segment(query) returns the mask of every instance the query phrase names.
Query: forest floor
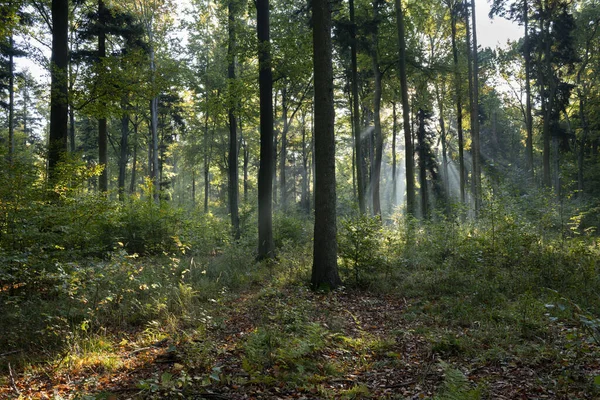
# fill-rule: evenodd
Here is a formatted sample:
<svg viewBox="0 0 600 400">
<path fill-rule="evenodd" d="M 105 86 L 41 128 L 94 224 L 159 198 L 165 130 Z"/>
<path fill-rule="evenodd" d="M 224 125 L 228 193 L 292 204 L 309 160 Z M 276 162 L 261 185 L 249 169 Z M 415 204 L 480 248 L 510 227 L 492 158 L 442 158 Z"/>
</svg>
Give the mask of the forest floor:
<svg viewBox="0 0 600 400">
<path fill-rule="evenodd" d="M 208 301 L 205 310 L 187 321 L 178 321 L 170 333 L 150 327 L 136 331 L 93 334 L 85 342 L 91 348 L 76 360 L 65 355 L 53 361 L 11 371 L 0 382 L 0 398 L 109 399 L 150 398 L 233 399 L 386 399 L 599 399 L 600 349 L 571 325 L 550 320 L 544 329 L 527 329 L 505 340 L 500 332 L 485 331 L 484 324 L 472 323 L 468 327 L 440 317 L 440 309 L 445 307 L 443 299 L 429 300 L 347 289 L 317 294 L 298 282 L 273 285 L 268 282 L 255 282 L 250 288 L 238 293 L 225 293 L 222 297 Z"/>
</svg>

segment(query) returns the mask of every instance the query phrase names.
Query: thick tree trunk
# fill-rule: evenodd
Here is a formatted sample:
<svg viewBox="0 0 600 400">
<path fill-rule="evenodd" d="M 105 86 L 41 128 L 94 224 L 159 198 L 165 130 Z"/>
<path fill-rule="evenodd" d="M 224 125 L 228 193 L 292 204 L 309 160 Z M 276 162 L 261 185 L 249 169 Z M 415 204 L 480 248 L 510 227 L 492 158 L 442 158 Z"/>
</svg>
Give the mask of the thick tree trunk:
<svg viewBox="0 0 600 400">
<path fill-rule="evenodd" d="M 342 283 L 338 274 L 337 261 L 336 194 L 335 161 L 335 152 L 333 86 L 332 52 L 331 29 L 331 5 L 329 0 L 313 0 L 313 49 L 315 101 L 314 105 L 315 131 L 315 209 L 314 246 L 313 261 L 311 283 L 314 289 L 334 289 Z"/>
<path fill-rule="evenodd" d="M 258 179 L 258 259 L 270 259 L 274 257 L 274 248 L 272 222 L 274 153 L 273 108 L 270 39 L 269 0 L 256 0 L 257 14 L 257 33 L 259 45 L 259 85 L 260 107 L 260 155 Z"/>
<path fill-rule="evenodd" d="M 52 0 L 52 14 L 53 22 L 51 68 L 50 130 L 48 148 L 48 180 L 51 185 L 56 183 L 57 175 L 56 166 L 67 149 L 68 109 L 68 81 L 67 77 L 68 55 L 68 24 L 69 4 L 68 0 Z"/>
<path fill-rule="evenodd" d="M 406 69 L 406 46 L 405 37 L 404 16 L 400 0 L 395 0 L 395 4 L 399 46 L 399 71 L 401 87 L 403 115 L 403 124 L 405 144 L 406 180 L 406 210 L 408 215 L 415 215 L 415 195 L 414 172 L 414 156 L 411 132 L 410 110 L 409 105 L 407 76 Z"/>
<path fill-rule="evenodd" d="M 228 191 L 229 209 L 234 239 L 239 239 L 240 235 L 239 225 L 238 204 L 238 175 L 237 122 L 235 106 L 237 104 L 236 95 L 234 95 L 234 85 L 236 77 L 235 68 L 237 47 L 236 38 L 235 20 L 236 16 L 234 0 L 229 0 L 228 7 L 228 67 L 229 91 L 230 103 L 228 112 L 229 126 L 229 133 L 228 176 L 229 180 L 228 185 Z"/>
<path fill-rule="evenodd" d="M 357 59 L 356 30 L 354 0 L 349 0 L 349 4 L 351 31 L 351 71 L 352 111 L 354 134 L 354 145 L 356 176 L 357 193 L 359 210 L 362 215 L 366 212 L 365 199 L 365 181 L 363 165 L 363 156 L 361 142 L 361 133 L 359 105 L 358 86 Z"/>
</svg>

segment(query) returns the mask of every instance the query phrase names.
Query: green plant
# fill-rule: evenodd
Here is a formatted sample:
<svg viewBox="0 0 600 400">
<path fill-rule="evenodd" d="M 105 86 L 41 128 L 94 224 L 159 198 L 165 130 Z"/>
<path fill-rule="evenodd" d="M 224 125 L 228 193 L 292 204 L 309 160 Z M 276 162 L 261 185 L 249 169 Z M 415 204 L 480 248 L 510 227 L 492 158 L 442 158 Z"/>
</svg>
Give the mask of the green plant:
<svg viewBox="0 0 600 400">
<path fill-rule="evenodd" d="M 440 393 L 433 398 L 436 400 L 477 400 L 481 398 L 482 394 L 482 389 L 478 387 L 473 388 L 463 373 L 459 370 L 444 362 L 440 362 L 440 365 L 444 373 L 444 381 L 440 389 Z"/>
<path fill-rule="evenodd" d="M 365 286 L 370 282 L 378 278 L 377 274 L 380 272 L 384 264 L 381 250 L 383 242 L 382 233 L 382 225 L 380 219 L 376 217 L 371 217 L 365 214 L 361 214 L 351 217 L 347 217 L 342 219 L 340 232 L 338 233 L 339 253 L 343 261 L 341 270 L 348 277 L 352 277 L 356 286 Z"/>
</svg>

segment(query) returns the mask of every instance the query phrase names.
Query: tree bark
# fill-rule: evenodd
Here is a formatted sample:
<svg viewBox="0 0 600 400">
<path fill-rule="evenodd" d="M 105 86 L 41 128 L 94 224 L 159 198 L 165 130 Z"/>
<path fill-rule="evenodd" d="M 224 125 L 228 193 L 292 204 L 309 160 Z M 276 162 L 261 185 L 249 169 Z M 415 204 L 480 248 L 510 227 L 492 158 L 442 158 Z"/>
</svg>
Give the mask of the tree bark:
<svg viewBox="0 0 600 400">
<path fill-rule="evenodd" d="M 341 283 L 337 267 L 336 189 L 335 166 L 335 151 L 333 87 L 331 24 L 331 5 L 329 0 L 313 0 L 313 51 L 315 99 L 314 107 L 315 129 L 315 216 L 313 261 L 311 283 L 313 288 L 330 290 L 338 287 Z"/>
<path fill-rule="evenodd" d="M 362 167 L 363 163 L 363 158 L 361 142 L 361 133 L 359 105 L 358 86 L 357 59 L 356 33 L 355 12 L 354 0 L 349 0 L 349 6 L 351 30 L 351 71 L 352 111 L 354 134 L 354 146 L 357 193 L 359 210 L 362 215 L 366 212 L 365 199 L 364 171 Z"/>
<path fill-rule="evenodd" d="M 465 204 L 465 197 L 466 175 L 464 159 L 463 117 L 462 90 L 462 80 L 461 76 L 458 55 L 456 22 L 458 11 L 457 7 L 459 3 L 455 3 L 453 8 L 451 11 L 451 32 L 452 48 L 454 67 L 455 94 L 457 117 L 457 126 L 459 166 L 459 181 L 460 199 L 461 203 Z"/>
<path fill-rule="evenodd" d="M 406 44 L 405 37 L 404 16 L 400 0 L 395 0 L 395 4 L 399 46 L 399 71 L 401 87 L 401 91 L 403 114 L 403 124 L 405 144 L 406 182 L 406 211 L 408 215 L 415 215 L 415 195 L 414 172 L 414 156 L 411 132 L 410 110 L 409 106 L 408 87 L 406 69 Z"/>
<path fill-rule="evenodd" d="M 527 135 L 526 140 L 526 166 L 529 178 L 533 180 L 534 176 L 533 151 L 533 121 L 531 95 L 531 60 L 530 43 L 528 23 L 529 23 L 529 13 L 527 0 L 523 0 L 524 41 L 524 51 L 525 73 L 526 105 L 526 113 L 525 118 Z"/>
<path fill-rule="evenodd" d="M 228 160 L 229 176 L 228 188 L 229 206 L 233 235 L 236 240 L 240 237 L 238 206 L 238 170 L 237 123 L 235 106 L 237 103 L 237 97 L 234 93 L 236 75 L 235 68 L 237 45 L 235 24 L 236 10 L 235 0 L 229 0 L 228 5 L 228 58 L 229 100 L 230 101 L 228 113 L 229 127 L 229 149 Z"/>
<path fill-rule="evenodd" d="M 285 85 L 281 91 L 282 105 L 282 114 L 283 126 L 281 134 L 281 142 L 280 165 L 280 171 L 279 175 L 280 181 L 280 209 L 286 210 L 287 206 L 287 191 L 286 172 L 287 150 L 287 135 L 289 127 L 288 124 L 288 110 L 287 91 Z"/>
<path fill-rule="evenodd" d="M 121 131 L 120 153 L 119 160 L 118 192 L 120 202 L 125 200 L 125 190 L 126 170 L 129 152 L 129 146 L 128 142 L 129 136 L 129 115 L 127 109 L 127 100 L 125 96 L 122 100 Z"/>
<path fill-rule="evenodd" d="M 472 104 L 473 124 L 471 132 L 472 138 L 473 177 L 473 191 L 475 203 L 475 210 L 477 214 L 481 207 L 481 198 L 482 194 L 481 179 L 481 167 L 480 144 L 479 101 L 479 68 L 478 55 L 477 32 L 476 17 L 475 0 L 471 0 L 472 14 L 473 53 L 473 102 Z"/>
<path fill-rule="evenodd" d="M 58 177 L 56 167 L 62 156 L 67 151 L 68 107 L 68 81 L 67 77 L 68 55 L 68 24 L 69 4 L 68 0 L 52 0 L 52 17 L 53 21 L 52 40 L 51 73 L 50 129 L 48 148 L 48 178 L 51 185 L 55 183 Z"/>
<path fill-rule="evenodd" d="M 272 223 L 274 150 L 272 81 L 270 39 L 269 0 L 256 0 L 257 14 L 257 33 L 259 45 L 258 57 L 259 61 L 259 86 L 260 108 L 260 155 L 258 179 L 258 259 L 270 259 L 274 257 L 274 247 Z"/>
<path fill-rule="evenodd" d="M 9 111 L 8 126 L 9 133 L 8 156 L 9 162 L 12 166 L 14 159 L 15 146 L 14 129 L 14 53 L 13 55 L 14 47 L 14 37 L 11 31 L 9 39 L 9 72 Z"/>
<path fill-rule="evenodd" d="M 133 124 L 134 130 L 134 144 L 132 158 L 132 168 L 130 186 L 130 194 L 134 194 L 136 191 L 135 187 L 137 175 L 137 162 L 138 140 L 138 130 L 139 124 L 138 119 L 136 114 Z"/>
<path fill-rule="evenodd" d="M 393 184 L 392 193 L 392 198 L 390 203 L 392 211 L 396 205 L 397 191 L 397 156 L 396 152 L 397 132 L 397 112 L 396 103 L 394 100 L 392 103 L 392 120 L 393 118 L 392 127 L 392 186 Z"/>
<path fill-rule="evenodd" d="M 98 138 L 99 164 L 103 169 L 99 177 L 99 190 L 105 193 L 108 189 L 108 141 L 107 120 L 105 116 L 101 116 L 98 121 Z M 104 77 L 103 68 L 102 64 L 106 57 L 106 39 L 104 15 L 106 11 L 103 0 L 98 0 L 98 21 L 99 25 L 98 40 L 98 58 L 101 72 L 97 78 L 100 82 Z M 105 114 L 106 105 L 104 101 L 100 101 L 101 114 Z"/>
<path fill-rule="evenodd" d="M 307 215 L 310 214 L 310 207 L 309 178 L 309 168 L 308 164 L 309 160 L 307 148 L 307 143 L 306 114 L 303 110 L 301 118 L 302 124 L 302 191 L 301 198 L 302 208 Z"/>
<path fill-rule="evenodd" d="M 381 120 L 380 113 L 382 90 L 382 75 L 379 64 L 378 49 L 378 30 L 376 27 L 372 37 L 372 50 L 371 54 L 372 60 L 372 66 L 374 74 L 374 95 L 373 99 L 374 123 L 374 160 L 371 177 L 372 196 L 373 206 L 373 213 L 381 219 L 380 181 L 383 147 L 383 138 L 381 128 Z M 379 0 L 373 0 L 373 19 L 377 25 L 379 16 Z"/>
</svg>

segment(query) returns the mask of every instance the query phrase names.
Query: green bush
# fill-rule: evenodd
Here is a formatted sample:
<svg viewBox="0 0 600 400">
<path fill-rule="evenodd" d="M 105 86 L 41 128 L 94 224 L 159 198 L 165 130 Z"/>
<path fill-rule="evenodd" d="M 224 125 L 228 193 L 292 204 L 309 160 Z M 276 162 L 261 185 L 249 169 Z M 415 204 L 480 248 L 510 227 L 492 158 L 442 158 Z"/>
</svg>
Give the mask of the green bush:
<svg viewBox="0 0 600 400">
<path fill-rule="evenodd" d="M 362 214 L 350 217 L 343 218 L 341 222 L 341 228 L 338 234 L 338 250 L 342 261 L 341 266 L 341 271 L 345 278 L 345 280 L 352 279 L 357 286 L 364 286 L 380 277 L 379 274 L 384 266 L 383 249 L 383 230 L 381 222 L 379 218 Z"/>
</svg>

